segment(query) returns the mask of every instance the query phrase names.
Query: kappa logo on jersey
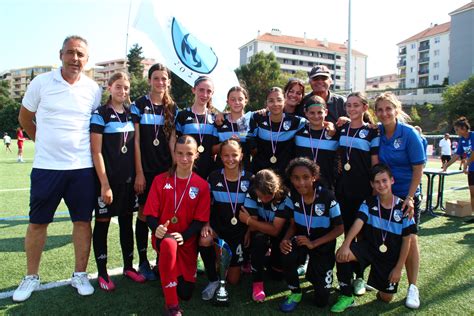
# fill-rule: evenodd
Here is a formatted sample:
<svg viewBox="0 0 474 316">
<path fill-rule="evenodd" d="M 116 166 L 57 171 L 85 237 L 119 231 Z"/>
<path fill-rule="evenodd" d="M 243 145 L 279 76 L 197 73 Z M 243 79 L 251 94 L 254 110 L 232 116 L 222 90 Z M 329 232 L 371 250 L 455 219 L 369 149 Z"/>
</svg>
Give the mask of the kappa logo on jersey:
<svg viewBox="0 0 474 316">
<path fill-rule="evenodd" d="M 177 20 L 173 17 L 171 29 L 172 40 L 175 51 L 181 62 L 187 67 L 193 71 L 204 74 L 210 74 L 218 64 L 218 59 L 212 48 L 206 45 L 194 36 Z"/>
<path fill-rule="evenodd" d="M 389 291 L 394 291 L 395 289 L 395 287 L 396 283 L 389 283 L 389 287 L 386 289 Z"/>
<path fill-rule="evenodd" d="M 99 114 L 98 110 L 96 110 L 92 113 L 96 114 Z"/>
<path fill-rule="evenodd" d="M 223 125 L 222 126 L 223 129 L 225 129 L 229 127 L 225 124 Z"/>
<path fill-rule="evenodd" d="M 346 131 L 347 130 L 343 129 L 342 128 L 341 133 L 345 133 Z"/>
<path fill-rule="evenodd" d="M 299 209 L 300 205 L 299 202 L 295 202 L 294 206 L 295 204 L 295 207 L 298 207 Z"/>
<path fill-rule="evenodd" d="M 249 183 L 250 185 L 249 181 L 245 180 L 243 181 L 241 181 L 240 187 L 243 193 L 244 192 L 245 194 L 245 191 L 246 193 L 249 187 Z"/>
<path fill-rule="evenodd" d="M 176 287 L 177 286 L 177 282 L 171 281 L 173 282 L 171 282 L 165 286 L 165 288 L 169 288 Z"/>
<path fill-rule="evenodd" d="M 317 216 L 322 216 L 324 214 L 325 206 L 324 204 L 316 204 L 315 207 L 315 212 Z"/>
<path fill-rule="evenodd" d="M 220 182 L 219 181 L 216 185 L 216 187 L 223 187 L 223 184 Z"/>
<path fill-rule="evenodd" d="M 107 208 L 99 208 L 99 214 L 105 214 L 109 211 L 108 210 Z"/>
<path fill-rule="evenodd" d="M 165 189 L 173 189 L 173 188 L 170 183 L 166 183 L 164 187 L 162 188 Z"/>
<path fill-rule="evenodd" d="M 105 254 L 101 254 L 101 255 L 97 257 L 97 259 L 102 260 L 103 260 L 107 259 L 107 255 Z"/>
<path fill-rule="evenodd" d="M 330 206 L 331 207 L 333 207 L 337 205 L 337 201 L 336 200 L 332 200 Z"/>
<path fill-rule="evenodd" d="M 372 210 L 377 211 L 378 211 L 378 207 L 377 206 L 373 206 L 372 209 Z"/>
<path fill-rule="evenodd" d="M 112 119 L 114 119 L 118 117 L 114 114 L 113 114 L 109 117 Z"/>
<path fill-rule="evenodd" d="M 139 206 L 138 197 L 139 196 L 135 195 L 135 203 L 134 208 L 138 208 Z"/>
<path fill-rule="evenodd" d="M 308 134 L 309 133 L 307 129 L 305 129 L 303 133 L 304 134 Z"/>
<path fill-rule="evenodd" d="M 268 126 L 268 124 L 265 120 L 262 124 L 262 125 L 267 126 Z"/>
<path fill-rule="evenodd" d="M 396 210 L 395 208 L 393 217 L 396 222 L 400 222 L 403 216 L 403 212 L 401 210 L 397 209 Z"/>
<path fill-rule="evenodd" d="M 398 139 L 395 139 L 393 145 L 395 149 L 401 148 L 400 147 L 402 143 L 402 140 L 400 138 L 396 138 Z"/>
<path fill-rule="evenodd" d="M 186 121 L 193 121 L 193 117 L 189 116 L 186 118 Z"/>
<path fill-rule="evenodd" d="M 196 187 L 190 187 L 189 192 L 189 196 L 191 199 L 195 199 L 197 196 L 199 192 L 199 189 Z"/>
<path fill-rule="evenodd" d="M 208 114 L 207 119 L 207 120 L 209 124 L 213 124 L 214 123 L 214 119 L 213 116 Z"/>
<path fill-rule="evenodd" d="M 276 211 L 277 210 L 277 206 L 272 203 L 270 204 L 273 211 Z"/>
<path fill-rule="evenodd" d="M 283 129 L 287 131 L 289 130 L 291 126 L 291 122 L 287 121 L 284 121 L 283 124 Z"/>
<path fill-rule="evenodd" d="M 366 138 L 369 132 L 368 130 L 362 129 L 364 130 L 360 130 L 359 135 L 359 137 L 363 139 Z"/>
<path fill-rule="evenodd" d="M 103 201 L 102 197 L 99 196 L 98 199 L 98 205 L 100 209 L 101 207 L 101 209 L 105 207 L 106 205 L 107 204 Z"/>
<path fill-rule="evenodd" d="M 145 106 L 144 110 L 146 111 L 150 111 L 150 107 L 146 106 Z"/>
</svg>

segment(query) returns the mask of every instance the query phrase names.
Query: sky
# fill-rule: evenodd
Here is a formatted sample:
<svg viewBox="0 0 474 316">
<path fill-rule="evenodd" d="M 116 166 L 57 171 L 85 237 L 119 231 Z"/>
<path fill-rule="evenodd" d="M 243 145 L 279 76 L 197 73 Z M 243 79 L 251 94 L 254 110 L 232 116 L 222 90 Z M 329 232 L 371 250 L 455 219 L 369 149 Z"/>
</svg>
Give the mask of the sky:
<svg viewBox="0 0 474 316">
<path fill-rule="evenodd" d="M 138 39 L 132 26 L 141 0 L 0 0 L 0 72 L 10 69 L 40 65 L 60 65 L 59 52 L 62 42 L 67 35 L 78 34 L 89 41 L 90 57 L 87 68 L 93 67 L 95 63 L 125 57 L 128 50 Z M 276 27 L 285 35 L 303 37 L 305 32 L 308 38 L 326 39 L 331 42 L 344 43 L 348 37 L 348 0 L 329 0 L 325 1 L 307 0 L 292 1 L 274 0 L 170 0 L 154 0 L 162 5 L 167 6 L 196 37 L 212 46 L 218 57 L 234 68 L 239 67 L 239 48 L 256 37 L 259 30 L 262 34 Z M 398 52 L 396 44 L 427 28 L 432 24 L 440 24 L 450 21 L 449 13 L 466 4 L 472 0 L 352 0 L 352 48 L 367 55 L 367 77 L 396 73 L 397 56 Z M 145 49 L 143 56 L 153 58 L 147 54 Z"/>
</svg>

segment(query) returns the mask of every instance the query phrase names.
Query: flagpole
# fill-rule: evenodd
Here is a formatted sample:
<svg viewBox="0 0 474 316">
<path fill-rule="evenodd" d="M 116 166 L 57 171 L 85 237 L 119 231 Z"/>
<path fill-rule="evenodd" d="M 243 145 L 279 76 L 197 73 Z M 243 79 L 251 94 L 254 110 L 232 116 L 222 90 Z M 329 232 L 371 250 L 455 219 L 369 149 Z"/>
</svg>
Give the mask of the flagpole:
<svg viewBox="0 0 474 316">
<path fill-rule="evenodd" d="M 352 78 L 351 71 L 352 47 L 352 41 L 351 36 L 352 38 L 351 31 L 351 0 L 348 0 L 348 42 L 347 49 L 348 49 L 346 65 L 346 90 L 352 91 Z"/>
<path fill-rule="evenodd" d="M 129 27 L 131 11 L 132 0 L 130 0 L 129 5 L 128 15 L 127 26 L 126 36 L 125 51 L 125 57 L 127 57 L 128 51 L 128 45 Z"/>
</svg>

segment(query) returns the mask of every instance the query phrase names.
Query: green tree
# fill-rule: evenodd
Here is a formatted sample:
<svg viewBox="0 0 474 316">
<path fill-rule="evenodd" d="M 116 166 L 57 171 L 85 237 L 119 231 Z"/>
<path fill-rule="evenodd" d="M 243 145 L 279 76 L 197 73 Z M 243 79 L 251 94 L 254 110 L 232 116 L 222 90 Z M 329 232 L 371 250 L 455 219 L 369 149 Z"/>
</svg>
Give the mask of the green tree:
<svg viewBox="0 0 474 316">
<path fill-rule="evenodd" d="M 305 84 L 305 94 L 309 93 L 311 91 L 311 87 L 308 80 L 308 75 L 306 71 L 300 70 L 298 70 L 294 73 L 281 72 L 279 77 L 277 86 L 284 88 L 290 78 L 297 78 L 302 80 Z"/>
<path fill-rule="evenodd" d="M 19 111 L 20 107 L 20 103 L 16 101 L 10 97 L 9 86 L 8 81 L 1 80 L 0 83 L 0 120 L 1 132 L 9 132 L 10 136 L 14 135 L 15 129 L 19 126 L 18 119 Z"/>
<path fill-rule="evenodd" d="M 139 97 L 147 94 L 149 90 L 149 87 L 148 80 L 142 76 L 143 77 L 139 78 L 134 75 L 132 75 L 130 79 L 130 97 L 131 101 L 134 101 L 139 98 Z"/>
<path fill-rule="evenodd" d="M 421 121 L 421 118 L 416 107 L 417 106 L 412 106 L 410 116 L 412 120 L 412 125 L 419 125 Z"/>
<path fill-rule="evenodd" d="M 442 95 L 443 101 L 448 114 L 448 121 L 451 122 L 457 118 L 461 116 L 465 116 L 470 122 L 474 122 L 474 75 L 469 78 L 457 84 L 449 86 L 445 90 Z"/>
<path fill-rule="evenodd" d="M 186 107 L 190 107 L 193 103 L 194 99 L 194 96 L 192 92 L 192 87 L 178 76 L 172 73 L 171 78 L 171 88 L 172 86 L 171 92 L 172 96 L 178 107 L 182 109 Z"/>
<path fill-rule="evenodd" d="M 142 79 L 143 77 L 144 66 L 141 62 L 143 61 L 144 57 L 142 56 L 143 52 L 142 51 L 142 47 L 137 44 L 134 44 L 130 49 L 128 55 L 127 54 L 128 64 L 128 71 L 131 76 L 134 76 L 139 79 Z"/>
<path fill-rule="evenodd" d="M 279 86 L 280 70 L 280 66 L 276 59 L 275 55 L 272 53 L 267 54 L 263 52 L 260 52 L 252 56 L 249 63 L 240 67 L 235 70 L 237 76 L 240 81 L 248 90 L 250 99 L 246 110 L 255 110 L 263 108 L 265 104 L 266 96 L 268 89 L 274 86 Z"/>
</svg>

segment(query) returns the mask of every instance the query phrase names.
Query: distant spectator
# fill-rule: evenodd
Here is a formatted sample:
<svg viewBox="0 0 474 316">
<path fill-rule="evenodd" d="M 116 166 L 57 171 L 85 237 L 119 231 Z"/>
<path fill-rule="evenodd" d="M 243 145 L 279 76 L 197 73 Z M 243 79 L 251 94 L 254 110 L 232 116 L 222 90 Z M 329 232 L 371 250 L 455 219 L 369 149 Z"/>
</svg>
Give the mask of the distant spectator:
<svg viewBox="0 0 474 316">
<path fill-rule="evenodd" d="M 18 151 L 18 155 L 17 162 L 22 163 L 24 162 L 23 157 L 23 144 L 25 139 L 23 133 L 23 129 L 22 127 L 18 127 L 16 131 L 17 143 Z"/>
<path fill-rule="evenodd" d="M 12 153 L 11 149 L 10 148 L 11 142 L 11 138 L 6 131 L 3 138 L 6 152 L 8 152 Z"/>
<path fill-rule="evenodd" d="M 440 155 L 441 155 L 442 168 L 451 158 L 451 142 L 449 133 L 446 133 L 443 138 L 439 141 L 439 146 L 441 151 Z"/>
</svg>

